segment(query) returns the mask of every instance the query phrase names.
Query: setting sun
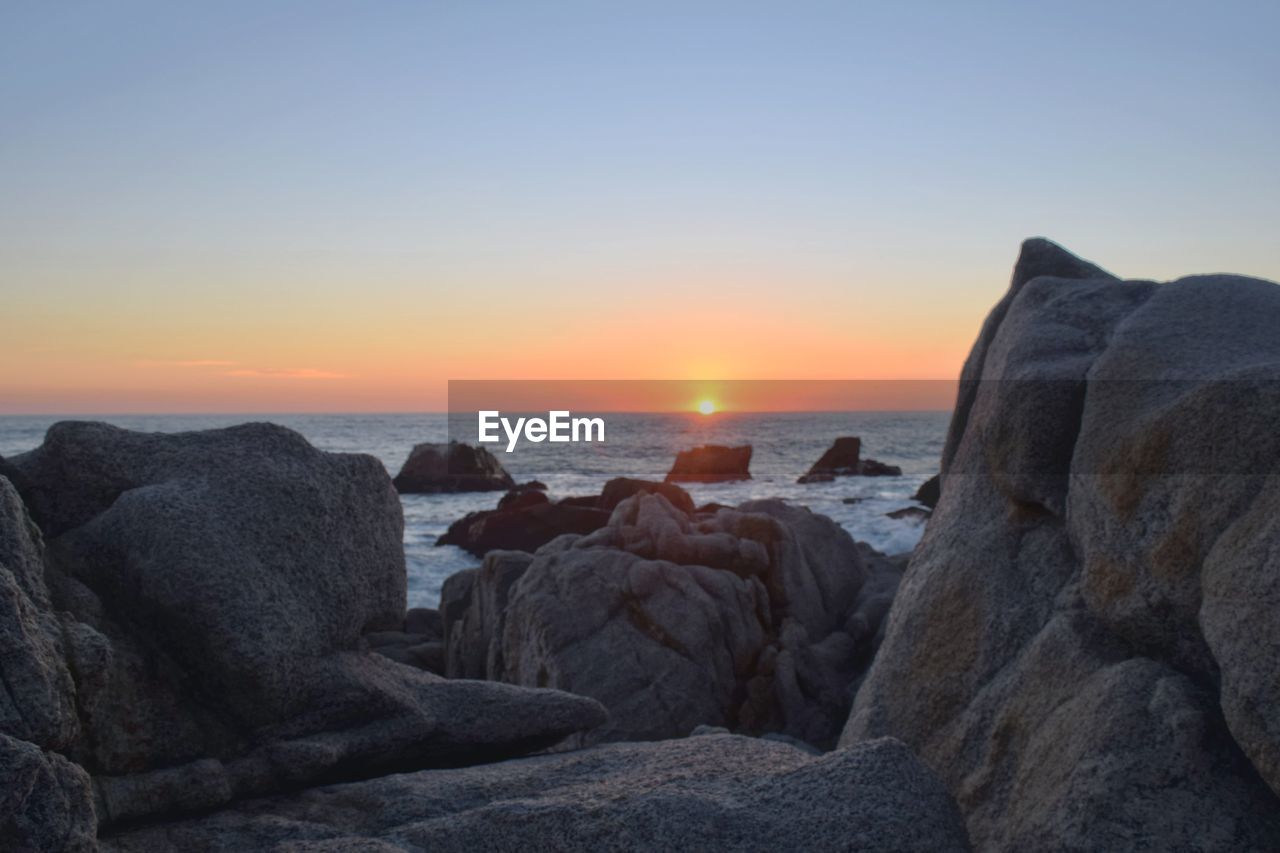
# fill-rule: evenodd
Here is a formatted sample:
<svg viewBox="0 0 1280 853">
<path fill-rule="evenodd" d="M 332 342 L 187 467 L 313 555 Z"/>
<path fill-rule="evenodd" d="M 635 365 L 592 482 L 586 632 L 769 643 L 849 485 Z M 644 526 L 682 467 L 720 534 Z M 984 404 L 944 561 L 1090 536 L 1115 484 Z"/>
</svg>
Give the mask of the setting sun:
<svg viewBox="0 0 1280 853">
<path fill-rule="evenodd" d="M 716 410 L 715 403 L 709 399 L 705 399 L 698 403 L 698 411 L 704 415 L 712 415 Z"/>
</svg>

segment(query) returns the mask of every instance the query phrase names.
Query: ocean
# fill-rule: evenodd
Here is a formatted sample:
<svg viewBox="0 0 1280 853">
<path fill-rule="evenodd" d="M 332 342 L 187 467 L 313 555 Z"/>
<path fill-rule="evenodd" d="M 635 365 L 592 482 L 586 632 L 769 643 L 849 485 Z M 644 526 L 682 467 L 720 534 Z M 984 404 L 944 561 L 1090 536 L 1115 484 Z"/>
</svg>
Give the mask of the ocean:
<svg viewBox="0 0 1280 853">
<path fill-rule="evenodd" d="M 733 505 L 751 499 L 777 497 L 836 519 L 854 537 L 889 555 L 911 550 L 923 533 L 920 522 L 890 519 L 885 513 L 915 504 L 909 499 L 922 482 L 937 472 L 950 412 L 838 412 L 828 413 L 607 414 L 604 443 L 553 444 L 521 442 L 512 454 L 489 446 L 516 481 L 542 480 L 552 497 L 597 494 L 608 479 L 619 476 L 662 480 L 679 450 L 703 444 L 752 444 L 751 481 L 717 484 L 683 484 L 698 505 L 710 501 Z M 415 443 L 443 441 L 450 435 L 475 437 L 474 417 L 453 416 L 452 430 L 445 414 L 287 414 L 279 415 L 138 415 L 80 416 L 74 419 L 101 420 L 133 430 L 172 432 L 214 428 L 250 421 L 272 421 L 296 430 L 322 450 L 373 454 L 394 476 Z M 437 607 L 442 580 L 459 570 L 477 565 L 480 560 L 453 546 L 435 546 L 435 540 L 452 522 L 473 511 L 494 508 L 500 492 L 403 496 L 409 606 Z M 901 467 L 901 477 L 846 477 L 827 483 L 800 485 L 795 482 L 839 436 L 861 436 L 864 456 Z M 38 447 L 48 426 L 65 416 L 0 416 L 0 455 L 9 456 Z"/>
</svg>

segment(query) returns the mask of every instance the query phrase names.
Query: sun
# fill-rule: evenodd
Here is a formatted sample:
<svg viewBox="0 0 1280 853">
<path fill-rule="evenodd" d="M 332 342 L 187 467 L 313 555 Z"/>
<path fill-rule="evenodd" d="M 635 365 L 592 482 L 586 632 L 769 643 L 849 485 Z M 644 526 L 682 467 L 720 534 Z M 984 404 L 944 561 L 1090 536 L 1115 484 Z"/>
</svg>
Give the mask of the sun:
<svg viewBox="0 0 1280 853">
<path fill-rule="evenodd" d="M 698 403 L 697 410 L 704 415 L 710 415 L 716 412 L 716 408 L 715 403 L 709 399 L 704 399 Z"/>
</svg>

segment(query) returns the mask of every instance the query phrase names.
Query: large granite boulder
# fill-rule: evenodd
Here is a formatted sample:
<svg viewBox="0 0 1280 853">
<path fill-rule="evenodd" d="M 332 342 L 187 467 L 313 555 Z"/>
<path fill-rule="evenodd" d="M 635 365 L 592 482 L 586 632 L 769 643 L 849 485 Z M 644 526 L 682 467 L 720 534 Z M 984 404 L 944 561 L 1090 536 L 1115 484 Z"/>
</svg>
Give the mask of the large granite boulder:
<svg viewBox="0 0 1280 853">
<path fill-rule="evenodd" d="M 562 689 L 599 699 L 610 711 L 610 720 L 584 737 L 585 742 L 682 737 L 699 725 L 723 726 L 749 733 L 778 732 L 821 746 L 832 746 L 849 708 L 852 684 L 869 663 L 901 569 L 864 551 L 832 520 L 777 501 L 757 501 L 692 516 L 674 507 L 663 495 L 641 492 L 617 505 L 607 527 L 584 537 L 562 536 L 530 555 L 495 551 L 480 569 L 458 574 L 446 582 L 442 601 L 448 674 Z"/>
<path fill-rule="evenodd" d="M 93 423 L 61 423 L 51 428 L 42 447 L 8 461 L 21 474 L 25 503 L 48 539 L 42 566 L 37 540 L 6 481 L 0 488 L 0 561 L 0 632 L 16 642 L 0 656 L 11 702 L 37 708 L 3 731 L 57 749 L 93 776 L 97 819 L 105 824 L 199 809 L 317 781 L 362 778 L 394 770 L 484 760 L 544 747 L 604 719 L 602 707 L 587 698 L 478 682 L 447 681 L 368 652 L 367 634 L 404 627 L 405 582 L 400 503 L 385 471 L 372 457 L 321 453 L 289 429 L 263 424 L 184 434 L 142 434 Z"/>
<path fill-rule="evenodd" d="M 976 847 L 989 850 L 1094 849 L 1272 850 L 1280 848 L 1280 534 L 1280 286 L 1235 276 L 1198 276 L 1166 284 L 1119 280 L 1045 241 L 1026 243 L 1009 293 L 990 315 L 966 364 L 943 460 L 944 490 L 895 601 L 884 642 L 859 692 L 841 744 L 889 735 L 903 739 L 938 771 L 958 801 Z"/>
<path fill-rule="evenodd" d="M 448 444 L 426 443 L 415 445 L 393 482 L 396 489 L 403 494 L 488 491 L 503 491 L 513 489 L 516 484 L 494 456 L 486 448 L 477 448 L 451 440 Z"/>
<path fill-rule="evenodd" d="M 701 482 L 705 483 L 735 481 L 751 479 L 749 468 L 752 452 L 751 445 L 735 447 L 716 445 L 706 445 L 678 452 L 675 462 L 665 478 L 665 482 Z"/>
<path fill-rule="evenodd" d="M 152 853 L 195 849 L 216 853 L 248 851 L 496 851 L 566 851 L 773 850 L 958 853 L 969 849 L 962 821 L 943 786 L 901 743 L 886 739 L 817 757 L 784 744 L 729 735 L 718 735 L 644 744 L 611 744 L 573 753 L 535 757 L 455 770 L 434 770 L 324 788 L 258 802 L 182 823 L 142 828 L 107 839 L 103 849 L 117 853 Z"/>
<path fill-rule="evenodd" d="M 873 459 L 861 459 L 861 439 L 857 437 L 839 437 L 797 482 L 803 484 L 818 482 L 829 482 L 840 476 L 899 476 L 903 473 L 899 467 L 886 464 Z"/>
</svg>

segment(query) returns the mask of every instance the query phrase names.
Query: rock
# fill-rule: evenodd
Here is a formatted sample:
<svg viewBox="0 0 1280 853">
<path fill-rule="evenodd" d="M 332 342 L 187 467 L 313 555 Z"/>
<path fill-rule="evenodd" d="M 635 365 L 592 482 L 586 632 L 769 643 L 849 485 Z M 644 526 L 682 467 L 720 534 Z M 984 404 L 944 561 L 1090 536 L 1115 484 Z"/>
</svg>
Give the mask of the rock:
<svg viewBox="0 0 1280 853">
<path fill-rule="evenodd" d="M 751 479 L 749 465 L 752 454 L 752 446 L 730 447 L 715 445 L 706 445 L 679 452 L 672 468 L 665 478 L 665 482 L 721 482 Z"/>
<path fill-rule="evenodd" d="M 56 753 L 44 751 L 34 744 L 0 733 L 0 849 L 25 853 L 90 853 L 98 848 L 95 840 L 97 825 L 89 776 L 84 770 Z"/>
<path fill-rule="evenodd" d="M 452 678 L 488 678 L 492 672 L 494 680 L 500 680 L 500 673 L 504 670 L 499 632 L 511 588 L 525 572 L 532 561 L 532 555 L 521 551 L 495 551 L 488 552 L 479 570 L 471 570 L 465 580 L 451 584 L 452 577 L 446 580 L 442 595 L 444 619 L 444 638 L 445 674 Z"/>
<path fill-rule="evenodd" d="M 931 514 L 928 510 L 917 507 L 907 507 L 885 513 L 887 517 L 897 520 L 904 520 L 912 522 L 924 523 L 928 520 Z"/>
<path fill-rule="evenodd" d="M 447 531 L 437 539 L 436 545 L 455 545 L 477 556 L 482 556 L 494 550 L 534 551 L 559 536 L 570 533 L 582 535 L 598 529 L 608 522 L 609 513 L 601 509 L 564 503 L 552 503 L 540 492 L 521 493 L 530 499 L 513 500 L 509 507 L 471 513 L 451 525 Z"/>
<path fill-rule="evenodd" d="M 602 490 L 598 503 L 598 507 L 610 513 L 623 501 L 639 493 L 662 494 L 672 506 L 691 516 L 695 511 L 692 499 L 684 489 L 674 483 L 649 481 L 620 477 L 609 480 Z"/>
<path fill-rule="evenodd" d="M 801 476 L 797 482 L 803 484 L 822 482 L 829 482 L 840 476 L 900 476 L 902 472 L 897 466 L 890 466 L 872 459 L 860 459 L 861 439 L 857 437 L 839 437 L 809 470 L 806 474 Z"/>
<path fill-rule="evenodd" d="M 62 624 L 54 614 L 45 580 L 42 539 L 9 479 L 0 476 L 0 687 L 0 732 L 44 748 L 61 749 L 73 741 L 79 733 L 73 681 L 66 664 Z"/>
<path fill-rule="evenodd" d="M 941 480 L 940 475 L 934 475 L 924 482 L 919 488 L 913 496 L 913 499 L 927 507 L 931 510 L 936 507 L 940 497 L 941 489 Z"/>
<path fill-rule="evenodd" d="M 322 453 L 289 429 L 263 424 L 181 434 L 142 434 L 91 422 L 53 425 L 40 448 L 9 460 L 25 482 L 23 499 L 48 538 L 44 569 L 50 604 L 29 581 L 38 552 L 30 529 L 12 534 L 18 507 L 6 483 L 0 490 L 5 578 L 17 578 L 36 615 L 5 616 L 0 629 L 35 638 L 50 612 L 61 611 L 60 642 L 38 650 L 40 669 L 27 668 L 18 697 L 48 694 L 52 736 L 67 757 L 92 772 L 98 820 L 105 825 L 220 806 L 233 799 L 295 788 L 312 782 L 362 778 L 395 770 L 485 760 L 545 748 L 566 735 L 602 723 L 604 710 L 591 699 L 488 683 L 450 682 L 368 653 L 366 636 L 404 627 L 405 584 L 400 503 L 383 467 L 373 457 Z M 77 727 L 58 724 L 59 677 L 51 663 L 61 653 L 73 678 Z M 23 606 L 10 582 L 0 598 Z"/>
<path fill-rule="evenodd" d="M 544 491 L 524 488 L 517 488 L 508 492 L 499 500 L 497 510 L 515 511 L 537 505 L 549 503 L 549 499 Z"/>
<path fill-rule="evenodd" d="M 573 497 L 552 503 L 543 492 L 518 489 L 507 493 L 500 501 L 496 510 L 471 513 L 452 525 L 437 541 L 436 545 L 455 545 L 477 556 L 483 556 L 493 550 L 515 550 L 532 552 L 561 535 L 569 534 L 586 535 L 604 526 L 612 510 L 624 499 L 638 493 L 659 493 L 683 511 L 692 514 L 694 510 L 692 499 L 679 485 L 626 478 L 615 478 L 607 482 L 600 496 Z"/>
<path fill-rule="evenodd" d="M 882 561 L 870 568 L 862 551 L 832 520 L 777 501 L 758 501 L 692 518 L 661 495 L 641 492 L 619 504 L 605 528 L 583 537 L 563 536 L 533 554 L 490 554 L 480 571 L 449 579 L 442 598 L 449 674 L 561 689 L 597 698 L 610 710 L 610 721 L 581 738 L 583 742 L 681 737 L 703 724 L 756 734 L 774 730 L 819 746 L 832 745 L 851 704 L 849 688 L 868 664 L 902 569 Z"/>
<path fill-rule="evenodd" d="M 318 788 L 177 824 L 145 827 L 111 838 L 105 848 L 116 853 L 156 853 L 175 849 L 238 850 L 274 849 L 287 836 L 298 846 L 287 849 L 392 851 L 657 850 L 707 850 L 904 851 L 964 851 L 969 849 L 960 815 L 937 779 L 900 743 L 886 739 L 817 757 L 783 744 L 728 735 L 708 736 L 656 743 L 611 744 L 587 750 L 453 770 L 432 770 L 359 783 Z"/>
<path fill-rule="evenodd" d="M 514 481 L 492 454 L 486 448 L 474 448 L 466 444 L 451 441 L 447 444 L 416 444 L 393 482 L 396 489 L 403 494 L 508 490 L 515 487 Z"/>
<path fill-rule="evenodd" d="M 842 503 L 848 505 L 855 505 L 864 501 L 866 499 L 862 497 L 847 497 L 842 499 Z"/>
<path fill-rule="evenodd" d="M 432 639 L 439 639 L 443 637 L 443 624 L 440 612 L 436 609 L 424 608 L 411 608 L 406 613 L 404 623 L 404 632 L 422 636 Z"/>
<path fill-rule="evenodd" d="M 970 837 L 980 849 L 1280 849 L 1280 623 L 1273 617 L 1280 598 L 1280 486 L 1276 478 L 1280 413 L 1280 287 L 1234 276 L 1198 276 L 1163 285 L 1116 279 L 1044 240 L 1025 243 L 1009 293 L 991 313 L 966 364 L 942 465 L 947 485 L 902 581 L 882 646 L 859 689 L 841 745 L 884 736 L 900 737 L 940 773 L 965 815 Z"/>
</svg>

